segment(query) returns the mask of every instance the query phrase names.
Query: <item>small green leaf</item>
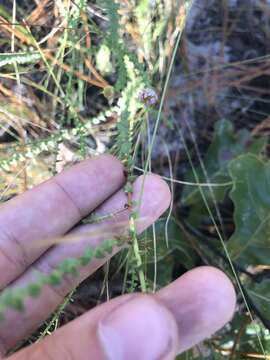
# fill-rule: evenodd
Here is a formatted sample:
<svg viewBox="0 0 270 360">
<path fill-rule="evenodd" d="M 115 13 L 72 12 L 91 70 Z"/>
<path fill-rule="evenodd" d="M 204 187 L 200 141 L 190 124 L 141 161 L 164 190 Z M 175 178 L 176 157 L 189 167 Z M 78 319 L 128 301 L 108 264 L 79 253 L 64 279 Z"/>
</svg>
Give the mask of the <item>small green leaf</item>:
<svg viewBox="0 0 270 360">
<path fill-rule="evenodd" d="M 24 304 L 23 300 L 24 298 L 23 293 L 20 293 L 20 291 L 16 291 L 8 290 L 5 295 L 5 297 L 4 301 L 7 306 L 8 307 L 18 311 L 23 311 L 24 309 Z"/>
<path fill-rule="evenodd" d="M 49 285 L 56 286 L 60 285 L 62 280 L 63 275 L 62 271 L 58 270 L 54 270 L 48 277 L 46 280 L 46 281 Z"/>
<path fill-rule="evenodd" d="M 94 256 L 94 250 L 92 248 L 88 248 L 85 252 L 79 259 L 80 262 L 82 266 L 84 266 L 88 265 L 90 261 L 91 261 Z"/>
<path fill-rule="evenodd" d="M 132 184 L 128 182 L 125 186 L 124 189 L 125 192 L 128 193 L 132 193 L 133 189 Z"/>
<path fill-rule="evenodd" d="M 98 247 L 98 248 L 95 249 L 95 255 L 94 255 L 97 259 L 101 259 L 105 257 L 106 255 L 106 254 L 103 248 Z"/>
<path fill-rule="evenodd" d="M 39 296 L 41 291 L 42 285 L 42 284 L 37 283 L 33 283 L 28 286 L 28 293 L 30 297 L 35 298 Z"/>
<path fill-rule="evenodd" d="M 67 258 L 69 259 L 65 259 L 59 266 L 59 270 L 64 273 L 64 274 L 69 273 L 76 275 L 78 271 L 78 268 L 80 263 L 78 259 L 74 258 Z"/>
<path fill-rule="evenodd" d="M 116 241 L 112 239 L 110 240 L 111 239 L 104 241 L 103 246 L 104 251 L 110 254 L 112 253 L 113 249 L 113 248 L 116 244 Z"/>
</svg>

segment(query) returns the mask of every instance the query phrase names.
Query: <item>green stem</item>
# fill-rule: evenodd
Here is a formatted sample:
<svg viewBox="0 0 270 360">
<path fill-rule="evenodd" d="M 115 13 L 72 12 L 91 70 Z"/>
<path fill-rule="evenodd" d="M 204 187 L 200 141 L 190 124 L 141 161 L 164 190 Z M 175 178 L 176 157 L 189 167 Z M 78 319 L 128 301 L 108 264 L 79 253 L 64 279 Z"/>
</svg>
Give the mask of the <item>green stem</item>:
<svg viewBox="0 0 270 360">
<path fill-rule="evenodd" d="M 144 273 L 142 267 L 143 264 L 142 259 L 140 253 L 139 246 L 136 234 L 135 235 L 132 242 L 133 244 L 133 249 L 136 261 L 137 262 L 138 272 L 139 279 L 142 292 L 146 292 L 147 290 L 147 288 Z"/>
</svg>

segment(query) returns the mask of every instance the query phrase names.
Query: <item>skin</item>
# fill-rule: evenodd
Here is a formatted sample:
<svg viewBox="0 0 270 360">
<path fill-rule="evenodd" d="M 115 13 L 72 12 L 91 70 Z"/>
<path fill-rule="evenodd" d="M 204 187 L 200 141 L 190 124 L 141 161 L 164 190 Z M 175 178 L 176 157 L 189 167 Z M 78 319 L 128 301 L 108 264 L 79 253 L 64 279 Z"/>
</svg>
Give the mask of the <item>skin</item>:
<svg viewBox="0 0 270 360">
<path fill-rule="evenodd" d="M 51 336 L 12 355 L 9 359 L 13 360 L 36 359 L 131 359 L 174 359 L 175 355 L 186 350 L 214 333 L 230 320 L 235 308 L 235 292 L 229 279 L 220 270 L 210 267 L 201 267 L 188 272 L 154 295 L 131 294 L 118 297 L 99 306 L 59 329 Z M 63 258 L 81 256 L 86 245 L 96 245 L 108 237 L 122 234 L 128 223 L 128 211 L 124 209 L 127 202 L 123 187 L 125 181 L 123 167 L 118 160 L 106 154 L 83 162 L 63 172 L 55 177 L 0 206 L 0 288 L 28 285 L 34 278 L 36 270 L 46 273 L 51 272 Z M 58 288 L 46 286 L 37 300 L 27 299 L 24 313 L 7 310 L 4 321 L 0 326 L 0 352 L 3 358 L 6 352 L 37 328 L 63 300 L 64 296 L 110 258 L 106 257 L 92 262 L 81 270 L 78 277 L 66 276 Z M 148 175 L 144 184 L 139 215 L 136 227 L 138 234 L 153 223 L 170 205 L 170 192 L 165 182 L 156 175 Z M 79 221 L 91 212 L 98 216 L 103 216 L 109 213 L 117 213 L 113 218 L 106 219 L 101 223 L 76 226 Z M 140 200 L 143 178 L 138 178 L 134 183 L 133 200 Z M 78 241 L 63 242 L 59 240 L 67 234 Z"/>
</svg>

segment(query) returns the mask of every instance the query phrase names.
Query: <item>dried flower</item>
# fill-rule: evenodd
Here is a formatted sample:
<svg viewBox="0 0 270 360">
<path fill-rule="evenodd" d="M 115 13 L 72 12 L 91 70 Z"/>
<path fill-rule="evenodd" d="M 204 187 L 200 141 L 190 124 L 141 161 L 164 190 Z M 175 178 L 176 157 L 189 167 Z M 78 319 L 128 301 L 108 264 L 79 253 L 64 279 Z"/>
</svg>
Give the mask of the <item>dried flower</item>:
<svg viewBox="0 0 270 360">
<path fill-rule="evenodd" d="M 103 94 L 105 98 L 109 100 L 113 98 L 114 96 L 114 87 L 113 87 L 109 85 L 110 86 L 106 86 L 103 91 Z"/>
</svg>

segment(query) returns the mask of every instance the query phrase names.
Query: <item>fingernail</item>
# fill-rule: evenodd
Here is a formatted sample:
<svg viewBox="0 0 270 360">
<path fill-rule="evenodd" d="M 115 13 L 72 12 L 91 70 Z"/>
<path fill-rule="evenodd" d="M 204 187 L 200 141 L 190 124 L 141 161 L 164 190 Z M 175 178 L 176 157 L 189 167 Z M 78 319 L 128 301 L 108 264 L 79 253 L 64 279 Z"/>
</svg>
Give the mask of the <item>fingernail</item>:
<svg viewBox="0 0 270 360">
<path fill-rule="evenodd" d="M 166 354 L 170 352 L 172 344 L 173 334 L 175 330 L 174 322 L 171 315 L 168 310 L 153 299 L 149 297 L 144 296 L 127 302 L 115 310 L 98 325 L 98 336 L 105 355 L 105 358 L 109 360 L 120 360 L 124 359 L 135 360 L 141 359 L 146 360 L 155 360 L 165 358 Z"/>
</svg>

